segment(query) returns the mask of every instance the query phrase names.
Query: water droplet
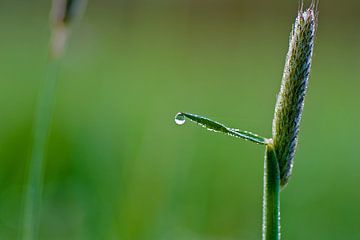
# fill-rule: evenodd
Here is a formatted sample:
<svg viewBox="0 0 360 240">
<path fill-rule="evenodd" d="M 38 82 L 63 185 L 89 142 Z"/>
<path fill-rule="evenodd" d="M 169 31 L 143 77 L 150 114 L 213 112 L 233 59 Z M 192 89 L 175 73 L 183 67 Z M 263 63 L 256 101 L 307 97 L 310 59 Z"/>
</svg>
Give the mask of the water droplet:
<svg viewBox="0 0 360 240">
<path fill-rule="evenodd" d="M 181 125 L 185 123 L 185 115 L 181 113 L 177 113 L 175 117 L 175 122 L 177 125 Z"/>
</svg>

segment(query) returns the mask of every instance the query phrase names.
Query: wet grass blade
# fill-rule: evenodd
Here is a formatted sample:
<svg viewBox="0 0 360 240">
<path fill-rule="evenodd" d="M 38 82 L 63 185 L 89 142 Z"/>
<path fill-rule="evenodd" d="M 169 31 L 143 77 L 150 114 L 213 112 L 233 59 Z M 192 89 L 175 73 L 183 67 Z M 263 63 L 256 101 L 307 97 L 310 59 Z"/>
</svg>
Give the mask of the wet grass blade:
<svg viewBox="0 0 360 240">
<path fill-rule="evenodd" d="M 175 122 L 179 125 L 183 125 L 181 124 L 185 123 L 185 119 L 187 118 L 203 127 L 204 127 L 208 130 L 216 132 L 220 132 L 228 135 L 234 137 L 240 138 L 254 142 L 258 144 L 264 144 L 264 145 L 269 143 L 269 139 L 259 136 L 256 134 L 247 131 L 243 131 L 236 129 L 230 128 L 226 126 L 221 123 L 217 122 L 202 116 L 189 113 L 185 113 L 181 112 L 175 116 Z"/>
</svg>

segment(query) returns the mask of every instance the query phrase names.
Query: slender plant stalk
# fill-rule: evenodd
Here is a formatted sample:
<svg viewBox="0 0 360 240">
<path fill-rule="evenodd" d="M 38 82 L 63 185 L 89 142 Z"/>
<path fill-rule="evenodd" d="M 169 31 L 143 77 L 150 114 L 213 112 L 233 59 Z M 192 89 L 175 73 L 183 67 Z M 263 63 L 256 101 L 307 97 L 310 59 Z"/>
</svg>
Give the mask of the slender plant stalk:
<svg viewBox="0 0 360 240">
<path fill-rule="evenodd" d="M 278 162 L 274 149 L 273 144 L 268 144 L 265 151 L 264 166 L 264 175 L 263 198 L 263 211 L 262 234 L 262 240 L 276 240 L 280 239 L 280 174 Z"/>
<path fill-rule="evenodd" d="M 41 201 L 41 197 L 43 186 L 44 158 L 48 140 L 55 101 L 56 88 L 58 80 L 59 60 L 53 60 L 48 63 L 48 68 L 44 80 L 42 89 L 38 99 L 34 122 L 32 146 L 32 151 L 29 169 L 28 183 L 26 192 L 23 227 L 23 239 L 28 240 L 37 239 L 37 235 L 39 224 L 39 220 Z"/>
<path fill-rule="evenodd" d="M 38 97 L 34 119 L 31 157 L 29 165 L 28 178 L 24 200 L 23 226 L 21 239 L 28 240 L 34 240 L 38 239 L 38 235 L 42 192 L 43 187 L 44 167 L 45 157 L 51 125 L 56 97 L 56 92 L 58 80 L 58 73 L 61 60 L 65 50 L 69 33 L 69 25 L 80 15 L 86 4 L 86 0 L 53 0 L 51 15 L 52 31 L 52 38 L 50 42 L 50 48 L 48 64 L 43 84 Z"/>
<path fill-rule="evenodd" d="M 240 138 L 266 146 L 264 162 L 263 209 L 262 236 L 262 240 L 280 240 L 280 190 L 286 186 L 292 173 L 293 161 L 297 144 L 299 129 L 310 72 L 317 21 L 317 5 L 314 0 L 309 8 L 304 11 L 301 5 L 291 33 L 288 53 L 286 58 L 281 87 L 276 103 L 272 129 L 272 138 L 268 139 L 247 131 L 242 131 L 227 127 L 223 124 L 198 115 L 180 112 L 175 117 L 175 121 L 178 125 L 182 125 L 186 118 L 212 131 L 226 134 L 230 136 Z"/>
</svg>

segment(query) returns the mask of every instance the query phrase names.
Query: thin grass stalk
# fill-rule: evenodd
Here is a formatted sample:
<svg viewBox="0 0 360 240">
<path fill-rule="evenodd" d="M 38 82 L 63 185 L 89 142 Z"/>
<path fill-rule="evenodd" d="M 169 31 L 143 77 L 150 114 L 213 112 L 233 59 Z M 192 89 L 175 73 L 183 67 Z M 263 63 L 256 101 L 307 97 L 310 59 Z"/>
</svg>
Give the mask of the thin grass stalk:
<svg viewBox="0 0 360 240">
<path fill-rule="evenodd" d="M 56 97 L 56 92 L 58 81 L 58 74 L 61 60 L 65 50 L 69 34 L 69 28 L 76 18 L 80 16 L 86 5 L 86 0 L 53 0 L 52 8 L 51 12 L 52 36 L 50 44 L 49 58 L 42 88 L 41 88 L 37 102 L 33 128 L 32 150 L 28 173 L 28 178 L 24 200 L 24 204 L 22 234 L 21 236 L 23 240 L 31 240 L 38 239 L 41 205 L 41 199 L 43 187 L 44 169 L 45 156 L 47 147 Z"/>
<path fill-rule="evenodd" d="M 29 240 L 38 239 L 39 220 L 40 214 L 41 198 L 43 186 L 44 166 L 44 159 L 47 146 L 54 106 L 55 104 L 55 98 L 58 79 L 58 74 L 60 61 L 57 59 L 49 61 L 42 88 L 37 101 L 37 107 L 34 120 L 32 146 L 32 150 L 29 168 L 27 189 L 26 189 L 22 239 Z"/>
<path fill-rule="evenodd" d="M 262 240 L 280 240 L 280 174 L 278 162 L 274 149 L 273 144 L 266 145 L 264 162 L 263 199 L 263 211 L 262 234 Z"/>
</svg>

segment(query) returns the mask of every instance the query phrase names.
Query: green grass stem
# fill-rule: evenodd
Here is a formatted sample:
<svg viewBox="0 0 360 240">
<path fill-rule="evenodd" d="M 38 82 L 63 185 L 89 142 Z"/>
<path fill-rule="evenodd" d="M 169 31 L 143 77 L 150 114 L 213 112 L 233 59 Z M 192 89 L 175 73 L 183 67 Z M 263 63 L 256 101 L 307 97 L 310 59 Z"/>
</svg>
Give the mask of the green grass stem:
<svg viewBox="0 0 360 240">
<path fill-rule="evenodd" d="M 262 240 L 280 240 L 280 174 L 278 162 L 274 149 L 273 144 L 267 144 L 265 152 L 264 166 L 263 201 L 263 211 L 262 234 Z"/>
<path fill-rule="evenodd" d="M 28 172 L 28 177 L 24 202 L 23 223 L 22 240 L 29 240 L 38 239 L 41 207 L 41 201 L 43 185 L 45 156 L 48 142 L 56 97 L 56 93 L 60 61 L 64 53 L 66 46 L 69 32 L 69 28 L 76 18 L 80 16 L 86 5 L 86 0 L 54 0 L 50 16 L 52 28 L 52 36 L 50 44 L 49 60 L 43 84 L 37 102 L 33 128 L 32 149 Z"/>
<path fill-rule="evenodd" d="M 49 61 L 42 88 L 39 94 L 37 102 L 36 111 L 34 119 L 31 158 L 29 164 L 28 177 L 24 205 L 23 227 L 22 238 L 24 240 L 29 240 L 38 239 L 38 232 L 40 217 L 41 198 L 43 186 L 44 164 L 46 150 L 50 131 L 51 123 L 55 101 L 56 89 L 58 80 L 59 60 L 49 60 Z"/>
</svg>

